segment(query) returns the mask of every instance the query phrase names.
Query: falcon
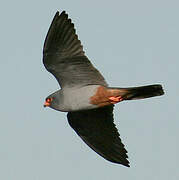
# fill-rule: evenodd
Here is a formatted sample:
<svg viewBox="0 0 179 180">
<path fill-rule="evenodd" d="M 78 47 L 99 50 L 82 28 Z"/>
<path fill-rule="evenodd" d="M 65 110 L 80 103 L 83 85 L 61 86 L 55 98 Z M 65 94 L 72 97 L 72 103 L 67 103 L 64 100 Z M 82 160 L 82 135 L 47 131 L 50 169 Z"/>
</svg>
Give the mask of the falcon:
<svg viewBox="0 0 179 180">
<path fill-rule="evenodd" d="M 47 97 L 45 100 L 44 107 L 49 107 L 58 111 L 68 112 L 67 117 L 69 124 L 85 143 L 97 153 L 108 161 L 129 167 L 129 164 L 127 152 L 121 140 L 113 119 L 113 109 L 115 104 L 122 101 L 148 98 L 163 95 L 164 93 L 161 85 L 157 84 L 145 86 L 124 88 L 118 87 L 109 87 L 103 76 L 101 74 L 92 64 L 84 52 L 83 47 L 76 33 L 74 25 L 64 10 L 60 15 L 57 10 L 49 29 L 45 41 L 43 49 L 43 63 L 46 69 L 51 73 L 52 73 L 58 82 L 61 88 Z"/>
</svg>

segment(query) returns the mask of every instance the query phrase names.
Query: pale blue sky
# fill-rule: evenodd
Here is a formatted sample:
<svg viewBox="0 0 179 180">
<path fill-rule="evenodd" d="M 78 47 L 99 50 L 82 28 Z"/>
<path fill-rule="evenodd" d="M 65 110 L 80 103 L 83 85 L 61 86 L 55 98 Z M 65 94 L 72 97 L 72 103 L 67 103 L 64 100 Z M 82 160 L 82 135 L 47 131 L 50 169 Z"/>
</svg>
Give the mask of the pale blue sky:
<svg viewBox="0 0 179 180">
<path fill-rule="evenodd" d="M 179 136 L 179 103 L 178 99 L 179 85 L 178 81 L 179 53 L 179 1 L 171 0 L 124 0 L 99 1 L 93 0 L 89 1 L 79 0 L 53 0 L 49 1 L 39 0 L 24 1 L 18 0 L 14 1 L 4 1 L 0 7 L 0 19 L 1 25 L 0 32 L 0 65 L 1 69 L 0 76 L 1 87 L 0 120 L 0 179 L 5 180 L 52 180 L 67 179 L 90 180 L 107 180 L 111 179 L 134 180 L 179 180 L 178 164 L 179 158 L 178 154 L 179 150 L 178 140 Z M 58 112 L 48 108 L 43 108 L 44 99 L 59 87 L 54 77 L 46 71 L 42 63 L 42 49 L 45 37 L 53 17 L 57 10 L 61 11 L 66 10 L 74 23 L 87 55 L 92 62 L 102 73 L 110 85 L 123 87 L 162 83 L 166 92 L 165 96 L 138 101 L 122 102 L 115 107 L 115 122 L 128 152 L 131 167 L 127 168 L 117 164 L 113 164 L 105 160 L 88 148 L 68 125 L 65 113 Z"/>
</svg>

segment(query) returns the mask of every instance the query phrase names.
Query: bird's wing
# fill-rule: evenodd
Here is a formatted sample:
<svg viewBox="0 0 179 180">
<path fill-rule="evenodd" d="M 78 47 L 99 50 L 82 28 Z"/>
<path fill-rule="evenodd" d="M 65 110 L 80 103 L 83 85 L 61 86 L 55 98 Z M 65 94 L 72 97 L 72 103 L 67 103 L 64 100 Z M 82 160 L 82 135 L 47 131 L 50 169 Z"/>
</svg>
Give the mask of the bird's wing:
<svg viewBox="0 0 179 180">
<path fill-rule="evenodd" d="M 64 10 L 59 16 L 59 12 L 56 13 L 50 27 L 45 40 L 43 51 L 43 62 L 47 70 L 53 74 L 59 83 L 62 88 L 64 87 L 83 86 L 93 84 L 97 84 L 106 86 L 107 85 L 103 77 L 100 73 L 91 63 L 85 55 L 83 48 L 79 39 L 75 32 L 74 25 L 68 17 Z"/>
<path fill-rule="evenodd" d="M 82 139 L 85 143 L 101 156 L 110 161 L 116 163 L 129 167 L 129 161 L 126 159 L 128 158 L 127 153 L 122 142 L 121 141 L 120 136 L 114 123 L 113 122 L 113 105 L 109 105 L 111 106 L 106 106 L 102 108 L 99 108 L 90 110 L 71 112 L 70 111 L 67 115 L 68 121 L 70 125 Z"/>
</svg>

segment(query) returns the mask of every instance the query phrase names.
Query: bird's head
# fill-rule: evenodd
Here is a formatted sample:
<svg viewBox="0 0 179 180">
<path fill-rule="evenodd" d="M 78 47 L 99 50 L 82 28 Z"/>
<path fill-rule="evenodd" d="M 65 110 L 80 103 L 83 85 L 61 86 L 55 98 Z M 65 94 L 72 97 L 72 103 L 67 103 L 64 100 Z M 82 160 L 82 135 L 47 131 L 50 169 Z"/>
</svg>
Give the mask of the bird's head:
<svg viewBox="0 0 179 180">
<path fill-rule="evenodd" d="M 56 110 L 59 110 L 60 100 L 59 102 L 60 97 L 60 93 L 61 95 L 60 90 L 57 91 L 50 95 L 46 98 L 44 103 L 44 107 L 49 107 Z"/>
</svg>

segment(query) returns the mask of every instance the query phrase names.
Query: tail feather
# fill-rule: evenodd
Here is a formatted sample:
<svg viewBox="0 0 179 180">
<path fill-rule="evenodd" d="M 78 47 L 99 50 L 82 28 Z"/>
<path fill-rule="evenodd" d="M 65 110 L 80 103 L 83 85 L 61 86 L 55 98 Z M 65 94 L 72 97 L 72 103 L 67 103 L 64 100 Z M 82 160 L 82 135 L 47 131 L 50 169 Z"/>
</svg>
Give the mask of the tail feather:
<svg viewBox="0 0 179 180">
<path fill-rule="evenodd" d="M 162 86 L 159 84 L 155 84 L 157 85 L 152 85 L 136 87 L 124 88 L 118 88 L 119 92 L 119 95 L 123 97 L 124 100 L 131 100 L 140 99 L 149 98 L 151 97 L 163 95 L 164 93 Z"/>
</svg>

